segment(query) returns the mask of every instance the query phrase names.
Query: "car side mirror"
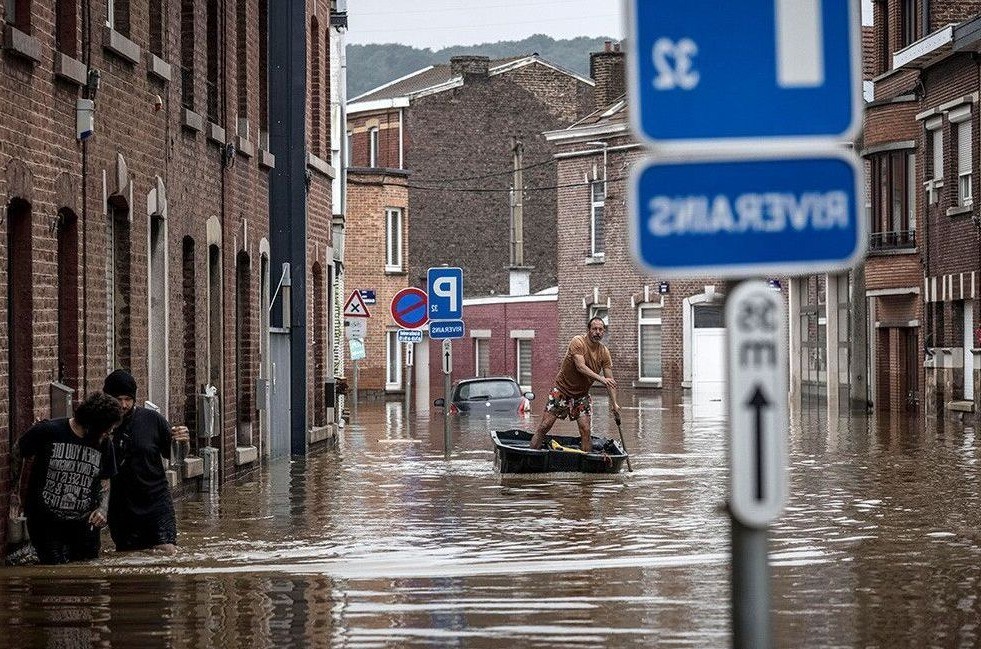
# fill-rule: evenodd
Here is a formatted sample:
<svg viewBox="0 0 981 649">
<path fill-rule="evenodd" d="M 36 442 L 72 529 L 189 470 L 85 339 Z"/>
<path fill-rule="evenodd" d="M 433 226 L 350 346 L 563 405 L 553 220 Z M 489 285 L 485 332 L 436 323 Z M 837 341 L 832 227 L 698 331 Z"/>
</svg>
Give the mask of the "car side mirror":
<svg viewBox="0 0 981 649">
<path fill-rule="evenodd" d="M 530 402 L 530 400 L 534 400 L 535 396 L 534 393 L 529 391 L 524 393 L 524 397 L 527 398 Z"/>
<path fill-rule="evenodd" d="M 437 407 L 445 407 L 445 399 L 443 398 L 438 398 L 434 400 L 433 405 Z"/>
</svg>

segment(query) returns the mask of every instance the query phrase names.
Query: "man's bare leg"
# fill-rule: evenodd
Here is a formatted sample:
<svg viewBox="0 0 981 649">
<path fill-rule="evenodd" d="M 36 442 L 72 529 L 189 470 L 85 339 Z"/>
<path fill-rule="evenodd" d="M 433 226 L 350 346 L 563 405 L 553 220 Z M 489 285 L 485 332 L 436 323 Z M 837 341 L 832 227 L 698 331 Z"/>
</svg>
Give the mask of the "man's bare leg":
<svg viewBox="0 0 981 649">
<path fill-rule="evenodd" d="M 557 418 L 551 411 L 545 411 L 541 421 L 532 438 L 530 444 L 530 448 L 535 449 L 541 448 L 545 437 L 554 424 Z"/>
<path fill-rule="evenodd" d="M 591 416 L 587 414 L 581 414 L 577 421 L 581 438 L 581 449 L 587 453 L 590 453 L 592 449 L 591 438 Z"/>
</svg>

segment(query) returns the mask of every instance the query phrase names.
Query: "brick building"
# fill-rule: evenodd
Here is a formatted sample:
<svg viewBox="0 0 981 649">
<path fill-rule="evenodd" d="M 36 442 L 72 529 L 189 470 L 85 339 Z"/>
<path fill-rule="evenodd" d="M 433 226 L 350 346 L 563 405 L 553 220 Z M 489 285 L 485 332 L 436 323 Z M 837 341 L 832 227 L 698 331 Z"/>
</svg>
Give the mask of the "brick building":
<svg viewBox="0 0 981 649">
<path fill-rule="evenodd" d="M 366 321 L 367 335 L 364 339 L 366 357 L 359 362 L 358 390 L 378 394 L 403 391 L 404 360 L 401 347 L 396 338 L 398 329 L 389 312 L 391 301 L 397 292 L 408 285 L 406 246 L 408 239 L 408 172 L 400 169 L 355 167 L 348 169 L 348 209 L 345 232 L 350 252 L 346 262 L 345 281 L 349 291 L 361 289 L 374 291 L 377 304 L 368 307 L 372 316 Z"/>
<path fill-rule="evenodd" d="M 333 393 L 312 387 L 339 365 L 330 315 L 340 316 L 329 287 L 338 285 L 342 251 L 331 248 L 343 226 L 343 194 L 338 170 L 343 142 L 331 113 L 343 113 L 344 91 L 327 80 L 341 78 L 336 39 L 346 28 L 346 15 L 330 1 L 306 3 L 297 67 L 307 101 L 302 103 L 301 186 L 310 194 L 312 235 L 304 238 L 304 271 L 293 271 L 293 297 L 300 293 L 302 332 L 313 331 L 309 387 L 271 408 L 261 387 L 269 384 L 272 352 L 270 325 L 282 324 L 283 308 L 272 309 L 279 322 L 269 322 L 270 300 L 289 284 L 272 254 L 270 226 L 270 176 L 279 166 L 271 149 L 286 140 L 271 116 L 268 76 L 274 7 L 263 0 L 156 2 L 143 3 L 13 0 L 4 4 L 0 61 L 0 223 L 3 234 L 0 411 L 0 507 L 7 503 L 10 443 L 37 417 L 63 416 L 84 394 L 100 388 L 105 374 L 116 366 L 131 369 L 141 387 L 139 397 L 193 430 L 189 457 L 170 468 L 175 483 L 209 474 L 224 482 L 255 468 L 262 457 L 290 451 L 288 429 L 277 436 L 277 413 L 291 413 L 291 397 L 310 413 L 309 440 L 315 440 L 317 417 L 327 421 Z M 208 385 L 216 392 L 214 416 L 201 394 Z M 94 132 L 79 118 L 94 106 Z"/>
<path fill-rule="evenodd" d="M 874 337 L 870 337 L 877 407 L 900 410 L 921 404 L 928 417 L 943 416 L 946 411 L 977 411 L 978 280 L 981 267 L 979 216 L 972 197 L 977 193 L 977 120 L 979 91 L 977 54 L 981 49 L 977 33 L 981 25 L 981 2 L 938 2 L 885 0 L 875 3 L 873 34 L 874 97 L 867 114 L 863 154 L 870 163 L 871 246 L 867 270 L 869 321 Z"/>
<path fill-rule="evenodd" d="M 720 359 L 724 354 L 723 285 L 711 279 L 664 282 L 639 272 L 629 254 L 626 206 L 627 177 L 630 166 L 645 154 L 630 132 L 624 90 L 623 55 L 618 46 L 608 45 L 607 50 L 591 55 L 592 76 L 596 80 L 594 112 L 571 127 L 546 133 L 546 139 L 557 148 L 558 222 L 559 346 L 584 331 L 588 319 L 597 315 L 609 321 L 608 338 L 616 376 L 620 385 L 678 390 L 691 387 L 697 396 L 711 400 L 721 397 L 725 381 Z"/>
<path fill-rule="evenodd" d="M 4 257 L 0 324 L 4 380 L 0 382 L 0 506 L 7 504 L 9 446 L 35 418 L 64 415 L 69 401 L 99 388 L 106 373 L 116 366 L 130 369 L 139 381 L 140 397 L 158 406 L 174 423 L 185 423 L 193 430 L 190 459 L 177 468 L 185 479 L 203 472 L 199 455 L 214 458 L 220 479 L 228 480 L 255 466 L 264 434 L 253 385 L 263 372 L 264 343 L 260 333 L 269 265 L 267 177 L 275 159 L 261 148 L 268 123 L 261 33 L 265 31 L 264 3 L 243 0 L 232 3 L 132 3 L 122 0 L 106 3 L 16 1 L 5 3 L 0 71 L 0 194 Z M 206 384 L 216 387 L 219 407 L 213 431 L 201 424 L 198 396 Z M 76 137 L 76 105 L 81 99 L 94 101 L 94 136 L 81 142 Z"/>
<path fill-rule="evenodd" d="M 555 190 L 535 190 L 556 185 L 553 149 L 541 132 L 570 124 L 587 110 L 592 94 L 592 82 L 557 67 L 535 55 L 491 62 L 485 57 L 456 57 L 447 65 L 431 66 L 350 100 L 347 120 L 351 170 L 349 178 L 350 205 L 346 229 L 351 243 L 346 280 L 351 288 L 375 289 L 378 303 L 368 324 L 367 357 L 360 365 L 359 389 L 383 393 L 402 392 L 404 380 L 404 359 L 388 309 L 391 298 L 398 289 L 412 285 L 425 287 L 427 268 L 443 264 L 462 266 L 467 296 L 511 292 L 509 241 L 514 160 L 512 136 L 522 141 L 524 186 L 528 188 L 523 202 L 525 255 L 531 278 L 519 283 L 521 294 L 555 285 Z M 425 367 L 415 369 L 425 385 L 431 379 L 437 390 L 442 380 Z M 417 354 L 422 360 L 430 356 L 428 341 Z"/>
<path fill-rule="evenodd" d="M 350 100 L 348 107 L 348 129 L 352 167 L 374 167 L 412 170 L 408 207 L 407 275 L 409 284 L 424 285 L 427 268 L 444 264 L 464 267 L 465 292 L 469 296 L 510 293 L 509 223 L 511 214 L 515 137 L 522 142 L 525 192 L 523 196 L 525 258 L 531 267 L 530 290 L 534 292 L 555 285 L 556 197 L 554 190 L 534 190 L 555 186 L 554 147 L 541 133 L 568 126 L 591 109 L 593 83 L 533 55 L 493 61 L 485 57 L 454 57 L 450 64 L 430 66 Z"/>
</svg>

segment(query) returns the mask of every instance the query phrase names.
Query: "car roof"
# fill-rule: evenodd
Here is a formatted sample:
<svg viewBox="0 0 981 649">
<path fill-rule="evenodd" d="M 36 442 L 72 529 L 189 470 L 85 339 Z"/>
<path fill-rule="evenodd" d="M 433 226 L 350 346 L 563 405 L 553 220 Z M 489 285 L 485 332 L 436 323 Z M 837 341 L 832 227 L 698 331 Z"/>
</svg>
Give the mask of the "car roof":
<svg viewBox="0 0 981 649">
<path fill-rule="evenodd" d="M 507 381 L 517 383 L 517 382 L 513 377 L 505 376 L 497 376 L 495 377 L 476 377 L 467 379 L 463 379 L 457 382 L 456 385 L 461 385 L 466 383 L 477 382 L 502 381 Z"/>
</svg>

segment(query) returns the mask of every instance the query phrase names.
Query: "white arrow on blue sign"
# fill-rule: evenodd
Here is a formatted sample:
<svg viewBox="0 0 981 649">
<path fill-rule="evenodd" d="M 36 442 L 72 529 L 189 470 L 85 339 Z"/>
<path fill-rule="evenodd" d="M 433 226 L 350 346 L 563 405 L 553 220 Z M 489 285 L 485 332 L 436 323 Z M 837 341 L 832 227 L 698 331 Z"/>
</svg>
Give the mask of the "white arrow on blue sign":
<svg viewBox="0 0 981 649">
<path fill-rule="evenodd" d="M 849 269 L 864 257 L 867 246 L 866 221 L 860 217 L 861 169 L 856 155 L 837 146 L 816 150 L 782 154 L 755 154 L 741 158 L 660 158 L 642 163 L 632 171 L 629 203 L 633 212 L 629 219 L 634 258 L 643 268 L 660 277 L 690 277 L 695 276 L 734 277 L 796 275 Z"/>
<path fill-rule="evenodd" d="M 717 151 L 720 144 L 765 140 L 810 140 L 827 136 L 850 141 L 861 126 L 862 104 L 860 35 L 860 7 L 857 0 L 755 0 L 720 2 L 716 0 L 625 0 L 629 46 L 635 49 L 629 58 L 628 84 L 635 132 L 656 144 L 712 145 Z"/>
</svg>

